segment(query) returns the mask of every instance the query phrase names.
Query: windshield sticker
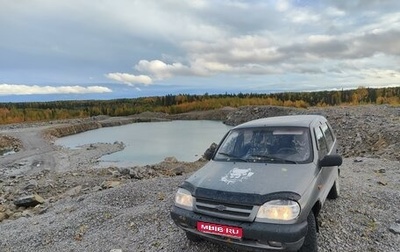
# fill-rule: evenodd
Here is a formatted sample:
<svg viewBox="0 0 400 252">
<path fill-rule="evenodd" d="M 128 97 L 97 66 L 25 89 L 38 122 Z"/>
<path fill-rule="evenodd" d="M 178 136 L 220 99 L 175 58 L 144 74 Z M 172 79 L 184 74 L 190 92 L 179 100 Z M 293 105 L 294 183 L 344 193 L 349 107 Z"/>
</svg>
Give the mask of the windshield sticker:
<svg viewBox="0 0 400 252">
<path fill-rule="evenodd" d="M 228 172 L 225 176 L 221 178 L 221 181 L 227 183 L 228 185 L 231 184 L 238 182 L 243 182 L 243 180 L 245 180 L 249 178 L 254 174 L 251 170 L 251 168 L 245 169 L 234 168 Z"/>
</svg>

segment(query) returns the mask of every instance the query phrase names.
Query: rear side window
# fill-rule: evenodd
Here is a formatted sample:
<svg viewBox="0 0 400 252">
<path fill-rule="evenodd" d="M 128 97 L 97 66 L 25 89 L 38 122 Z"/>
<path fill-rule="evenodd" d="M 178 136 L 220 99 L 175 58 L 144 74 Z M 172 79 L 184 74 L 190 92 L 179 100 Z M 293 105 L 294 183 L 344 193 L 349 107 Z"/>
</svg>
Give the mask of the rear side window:
<svg viewBox="0 0 400 252">
<path fill-rule="evenodd" d="M 321 128 L 325 136 L 326 141 L 328 146 L 328 150 L 330 150 L 331 149 L 334 142 L 334 138 L 331 130 L 326 123 L 323 123 L 321 126 Z"/>
<path fill-rule="evenodd" d="M 325 156 L 328 152 L 328 149 L 327 144 L 322 130 L 319 126 L 318 128 L 315 128 L 315 134 L 317 141 L 319 156 L 321 158 Z"/>
</svg>

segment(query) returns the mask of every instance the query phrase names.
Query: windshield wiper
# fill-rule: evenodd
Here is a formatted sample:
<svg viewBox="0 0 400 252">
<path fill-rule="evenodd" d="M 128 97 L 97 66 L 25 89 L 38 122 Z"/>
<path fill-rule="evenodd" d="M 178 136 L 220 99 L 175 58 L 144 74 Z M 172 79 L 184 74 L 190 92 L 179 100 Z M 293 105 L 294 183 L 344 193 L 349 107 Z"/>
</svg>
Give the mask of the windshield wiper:
<svg viewBox="0 0 400 252">
<path fill-rule="evenodd" d="M 259 158 L 258 160 L 262 159 L 263 160 L 267 160 L 273 162 L 281 162 L 286 163 L 297 164 L 297 162 L 292 160 L 288 160 L 286 159 L 273 156 L 269 155 L 261 155 L 253 154 L 249 156 L 252 157 Z"/>
<path fill-rule="evenodd" d="M 230 159 L 237 160 L 239 160 L 244 162 L 248 162 L 248 160 L 234 155 L 227 153 L 221 152 L 216 153 L 227 157 Z"/>
</svg>

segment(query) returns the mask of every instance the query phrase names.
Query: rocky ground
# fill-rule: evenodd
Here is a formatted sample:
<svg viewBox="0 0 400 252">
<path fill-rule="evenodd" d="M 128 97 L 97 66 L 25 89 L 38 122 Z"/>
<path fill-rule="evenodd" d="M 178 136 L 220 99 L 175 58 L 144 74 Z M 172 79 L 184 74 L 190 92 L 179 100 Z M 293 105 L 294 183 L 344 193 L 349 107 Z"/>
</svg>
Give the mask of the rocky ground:
<svg viewBox="0 0 400 252">
<path fill-rule="evenodd" d="M 182 117 L 148 113 L 128 118 L 112 118 L 102 117 L 80 120 L 1 126 L 0 149 L 11 150 L 13 154 L 2 156 L 0 164 L 0 251 L 127 251 L 224 251 L 228 249 L 205 242 L 197 244 L 188 242 L 181 231 L 172 223 L 169 214 L 176 188 L 189 175 L 204 164 L 205 160 L 189 163 L 180 162 L 173 158 L 167 158 L 161 164 L 127 168 L 111 167 L 99 169 L 95 167 L 97 158 L 105 154 L 120 150 L 125 146 L 118 142 L 111 144 L 95 143 L 78 150 L 65 149 L 52 144 L 53 137 L 84 131 L 89 129 L 151 120 L 188 119 L 207 119 L 222 120 L 231 125 L 266 116 L 309 113 L 325 115 L 331 122 L 341 143 L 341 152 L 345 158 L 341 176 L 342 196 L 336 200 L 326 202 L 319 219 L 320 225 L 319 243 L 320 251 L 398 251 L 400 244 L 400 145 L 400 108 L 387 106 L 357 106 L 328 108 L 290 109 L 275 107 L 244 107 L 239 109 L 225 108 L 221 110 L 183 114 Z M 32 205 L 24 205 L 28 197 Z"/>
</svg>

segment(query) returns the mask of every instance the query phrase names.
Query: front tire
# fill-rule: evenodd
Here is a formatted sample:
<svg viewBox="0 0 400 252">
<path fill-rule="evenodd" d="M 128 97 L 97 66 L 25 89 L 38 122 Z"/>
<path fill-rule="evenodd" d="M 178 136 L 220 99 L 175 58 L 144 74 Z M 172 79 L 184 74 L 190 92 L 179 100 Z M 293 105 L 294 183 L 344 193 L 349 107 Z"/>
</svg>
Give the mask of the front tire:
<svg viewBox="0 0 400 252">
<path fill-rule="evenodd" d="M 338 176 L 333 185 L 327 197 L 329 199 L 337 199 L 340 195 L 340 187 L 339 176 Z"/>
<path fill-rule="evenodd" d="M 303 245 L 300 249 L 299 252 L 316 252 L 318 251 L 317 240 L 317 224 L 316 219 L 313 212 L 311 211 L 308 216 L 307 219 L 308 227 L 307 232 Z"/>
</svg>

